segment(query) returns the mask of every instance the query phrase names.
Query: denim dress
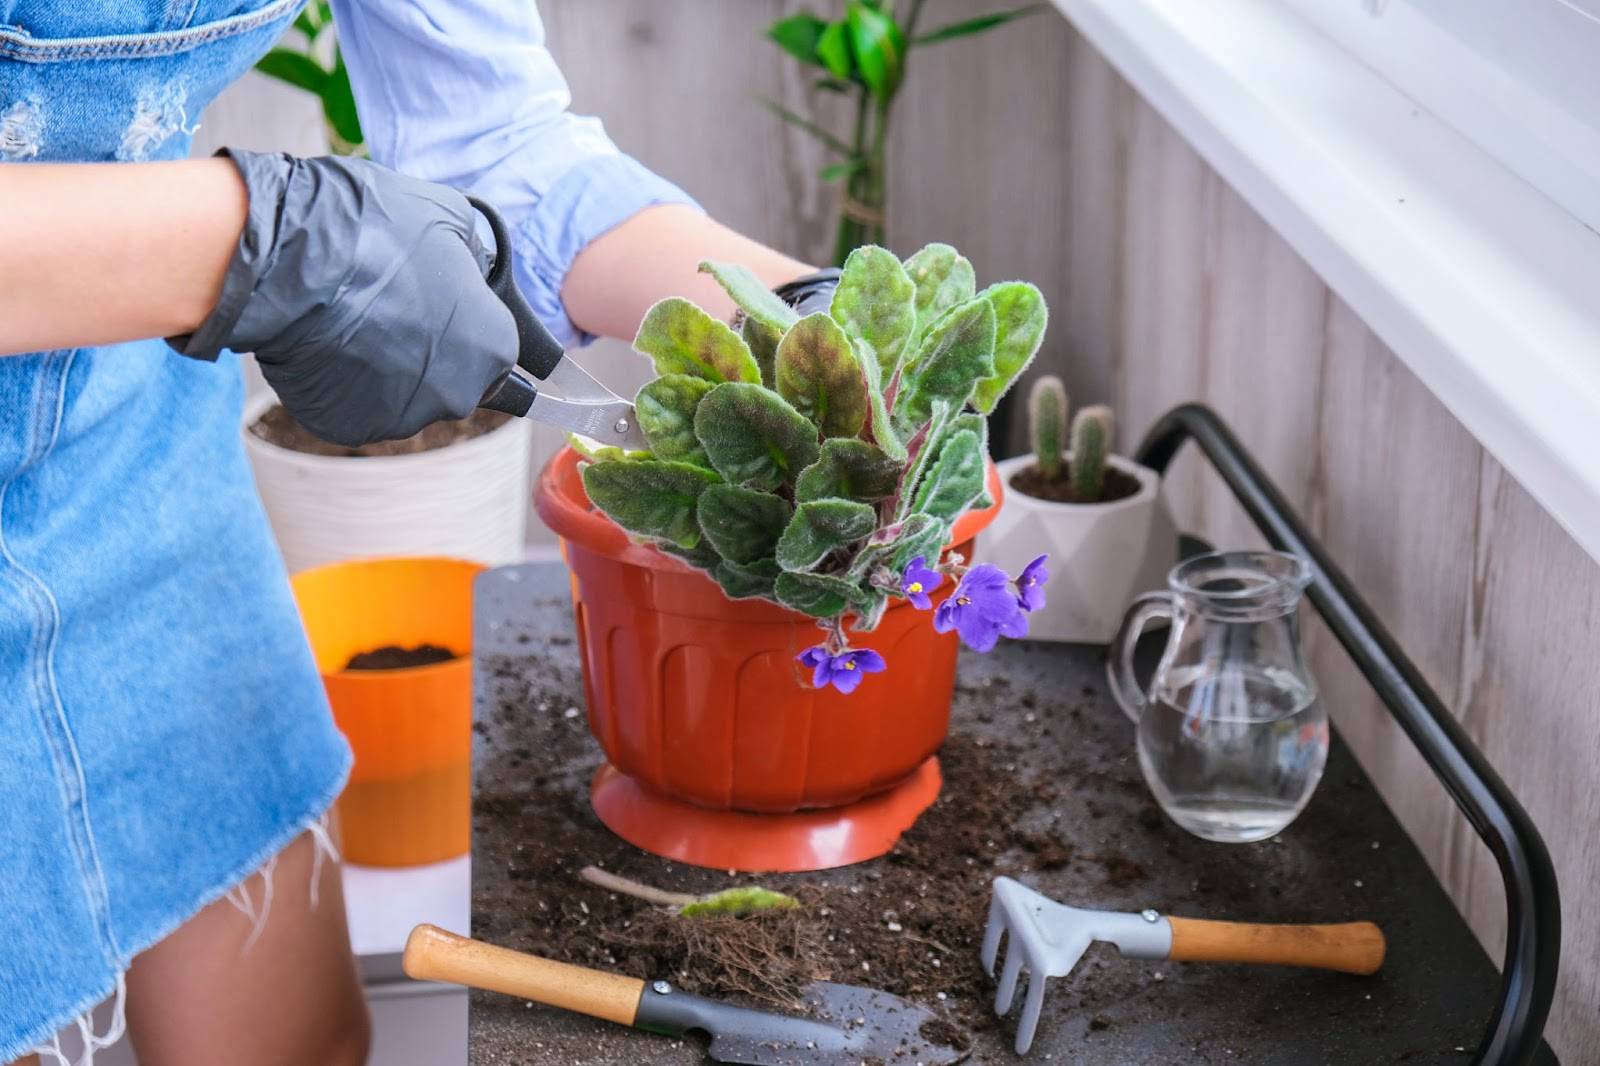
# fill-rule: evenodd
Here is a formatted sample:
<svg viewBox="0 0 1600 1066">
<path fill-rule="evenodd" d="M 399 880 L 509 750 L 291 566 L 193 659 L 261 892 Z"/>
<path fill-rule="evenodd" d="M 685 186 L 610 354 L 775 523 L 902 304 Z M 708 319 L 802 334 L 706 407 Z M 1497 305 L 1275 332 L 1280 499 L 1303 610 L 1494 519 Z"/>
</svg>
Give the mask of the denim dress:
<svg viewBox="0 0 1600 1066">
<path fill-rule="evenodd" d="M 326 812 L 349 771 L 349 748 L 336 730 L 242 449 L 242 384 L 234 361 L 192 362 L 155 340 L 0 358 L 0 1064 L 27 1053 L 116 989 L 129 962 L 260 867 Z M 303 0 L 0 0 L 0 159 L 7 163 L 181 159 L 201 109 L 272 44 Z M 27 204 L 0 204 L 0 212 L 27 210 Z"/>
</svg>

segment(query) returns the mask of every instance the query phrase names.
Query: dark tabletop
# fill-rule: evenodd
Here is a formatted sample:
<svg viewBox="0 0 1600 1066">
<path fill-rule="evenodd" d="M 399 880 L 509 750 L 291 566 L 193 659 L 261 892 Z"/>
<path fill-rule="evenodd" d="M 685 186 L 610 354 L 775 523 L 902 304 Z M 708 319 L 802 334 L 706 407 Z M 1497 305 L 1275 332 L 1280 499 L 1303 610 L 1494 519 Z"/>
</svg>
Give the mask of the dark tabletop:
<svg viewBox="0 0 1600 1066">
<path fill-rule="evenodd" d="M 1030 1061 L 1104 1066 L 1234 1062 L 1269 1064 L 1465 1063 L 1476 1048 L 1493 1002 L 1498 973 L 1337 735 L 1320 788 L 1302 817 L 1278 837 L 1256 845 L 1220 845 L 1197 840 L 1154 814 L 1133 756 L 1133 728 L 1105 694 L 1099 649 L 1027 642 L 1005 645 L 986 657 L 962 652 L 950 743 L 1002 750 L 1022 796 L 1017 821 L 1050 828 L 1079 855 L 1115 853 L 1141 876 L 1120 878 L 1075 862 L 1049 869 L 1000 855 L 991 860 L 993 873 L 1011 873 L 1064 902 L 1119 910 L 1155 909 L 1186 916 L 1265 921 L 1376 920 L 1388 935 L 1389 955 L 1381 974 L 1367 979 L 1299 970 L 1124 960 L 1109 948 L 1093 948 L 1072 976 L 1053 982 Z M 485 573 L 476 587 L 473 935 L 525 951 L 545 948 L 536 932 L 549 918 L 541 889 L 573 874 L 547 858 L 555 837 L 635 876 L 692 892 L 727 886 L 729 877 L 644 856 L 611 836 L 588 811 L 587 783 L 602 755 L 585 728 L 581 674 L 564 568 L 534 563 Z M 704 1063 L 699 1048 L 491 994 L 473 993 L 469 1033 L 471 1066 L 597 1063 Z M 822 874 L 764 878 L 762 882 L 785 890 L 822 876 L 835 888 L 879 877 L 880 860 Z M 973 1063 L 1013 1063 L 1010 1021 L 976 1032 Z M 940 804 L 964 802 L 947 787 Z M 588 907 L 569 921 L 588 924 Z"/>
</svg>

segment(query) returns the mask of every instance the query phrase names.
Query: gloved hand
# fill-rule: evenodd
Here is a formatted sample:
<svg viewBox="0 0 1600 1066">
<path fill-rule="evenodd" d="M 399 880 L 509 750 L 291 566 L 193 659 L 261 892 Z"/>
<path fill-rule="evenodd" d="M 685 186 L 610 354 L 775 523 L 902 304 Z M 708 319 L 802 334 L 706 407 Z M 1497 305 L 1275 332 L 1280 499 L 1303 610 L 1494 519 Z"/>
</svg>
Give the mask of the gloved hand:
<svg viewBox="0 0 1600 1066">
<path fill-rule="evenodd" d="M 518 344 L 514 318 L 483 280 L 491 256 L 475 233 L 476 212 L 459 191 L 409 178 L 365 160 L 331 157 L 308 159 L 227 149 L 249 192 L 249 215 L 227 272 L 219 302 L 194 334 L 168 340 L 183 355 L 214 361 L 222 348 L 254 352 L 264 375 L 290 414 L 318 437 L 346 446 L 409 437 L 432 422 L 469 416 L 487 388 L 515 362 Z"/>
<path fill-rule="evenodd" d="M 785 283 L 774 289 L 774 293 L 786 302 L 802 317 L 816 312 L 829 310 L 833 294 L 838 285 L 841 274 L 840 268 L 830 267 Z"/>
</svg>

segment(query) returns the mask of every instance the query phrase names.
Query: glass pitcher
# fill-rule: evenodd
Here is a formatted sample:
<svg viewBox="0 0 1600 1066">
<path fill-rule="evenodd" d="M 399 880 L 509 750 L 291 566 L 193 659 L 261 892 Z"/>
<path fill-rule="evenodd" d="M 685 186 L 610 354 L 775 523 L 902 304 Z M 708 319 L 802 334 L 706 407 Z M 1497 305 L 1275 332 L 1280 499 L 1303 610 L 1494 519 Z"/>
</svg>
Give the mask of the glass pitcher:
<svg viewBox="0 0 1600 1066">
<path fill-rule="evenodd" d="M 1133 602 L 1109 651 L 1108 678 L 1114 698 L 1138 725 L 1138 758 L 1146 782 L 1167 814 L 1185 830 L 1213 842 L 1247 842 L 1269 838 L 1289 825 L 1307 803 L 1323 772 L 1330 740 L 1326 716 L 1302 653 L 1296 609 L 1312 574 L 1304 560 L 1284 552 L 1209 553 L 1182 562 L 1169 573 L 1167 591 L 1146 593 Z M 1133 670 L 1134 647 L 1145 625 L 1160 616 L 1171 620 L 1166 645 L 1148 686 L 1141 690 Z"/>
</svg>

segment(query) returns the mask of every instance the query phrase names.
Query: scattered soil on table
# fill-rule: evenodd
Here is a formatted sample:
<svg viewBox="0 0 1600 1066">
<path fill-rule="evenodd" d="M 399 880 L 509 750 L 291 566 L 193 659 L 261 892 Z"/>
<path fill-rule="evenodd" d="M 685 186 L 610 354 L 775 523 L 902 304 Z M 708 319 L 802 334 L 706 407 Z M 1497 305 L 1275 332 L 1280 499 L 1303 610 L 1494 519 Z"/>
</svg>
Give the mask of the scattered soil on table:
<svg viewBox="0 0 1600 1066">
<path fill-rule="evenodd" d="M 1113 467 L 1106 468 L 1102 490 L 1098 499 L 1085 501 L 1078 498 L 1064 465 L 1061 475 L 1053 478 L 1048 476 L 1036 465 L 1032 465 L 1010 476 L 1009 486 L 1024 495 L 1052 502 L 1069 503 L 1108 503 L 1134 495 L 1140 491 L 1141 485 L 1137 479 Z"/>
<path fill-rule="evenodd" d="M 280 447 L 305 454 L 333 457 L 384 457 L 414 454 L 438 449 L 481 436 L 505 424 L 512 416 L 500 412 L 478 410 L 466 419 L 434 423 L 414 436 L 402 440 L 382 442 L 351 448 L 322 440 L 295 420 L 281 405 L 273 405 L 249 427 L 258 438 Z"/>
<path fill-rule="evenodd" d="M 350 658 L 344 669 L 354 671 L 403 669 L 437 664 L 458 658 L 456 653 L 447 648 L 427 643 L 409 648 L 394 645 L 386 645 L 372 650 L 357 653 Z"/>
</svg>

